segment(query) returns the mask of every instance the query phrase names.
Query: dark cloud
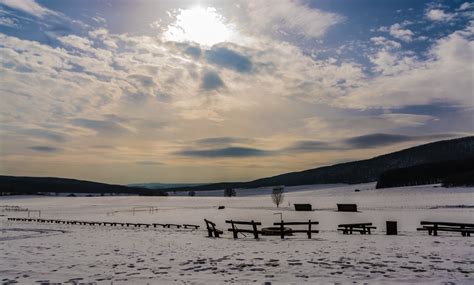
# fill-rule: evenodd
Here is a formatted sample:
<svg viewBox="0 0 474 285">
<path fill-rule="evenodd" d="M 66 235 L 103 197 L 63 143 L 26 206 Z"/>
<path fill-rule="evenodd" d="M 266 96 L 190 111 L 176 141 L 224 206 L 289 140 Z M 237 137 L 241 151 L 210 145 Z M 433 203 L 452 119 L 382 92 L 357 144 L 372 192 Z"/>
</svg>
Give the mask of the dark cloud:
<svg viewBox="0 0 474 285">
<path fill-rule="evenodd" d="M 252 68 L 252 61 L 247 57 L 235 51 L 228 49 L 224 47 L 215 47 L 210 50 L 206 51 L 206 58 L 209 63 L 214 64 L 219 66 L 237 71 L 241 73 L 247 73 L 251 72 Z"/>
<path fill-rule="evenodd" d="M 387 134 L 381 133 L 370 134 L 361 136 L 353 137 L 345 140 L 344 142 L 349 146 L 353 148 L 370 148 L 384 146 L 403 142 L 412 141 L 414 140 L 414 137 L 402 135 Z"/>
<path fill-rule="evenodd" d="M 200 57 L 202 52 L 200 48 L 200 47 L 193 46 L 189 46 L 184 50 L 184 54 L 185 53 L 196 59 Z"/>
<path fill-rule="evenodd" d="M 344 143 L 348 146 L 352 148 L 369 148 L 380 147 L 400 143 L 414 141 L 420 141 L 435 140 L 451 138 L 460 136 L 454 133 L 448 133 L 432 134 L 416 136 L 389 134 L 379 133 L 375 133 L 361 136 L 353 137 L 345 140 Z"/>
<path fill-rule="evenodd" d="M 140 74 L 133 74 L 126 77 L 129 79 L 130 79 L 141 86 L 147 88 L 156 86 L 156 84 L 154 80 L 151 76 Z"/>
<path fill-rule="evenodd" d="M 127 132 L 129 131 L 117 123 L 113 121 L 97 120 L 78 118 L 79 119 L 75 119 L 71 120 L 72 124 L 82 127 L 97 131 L 98 133 L 107 134 L 115 134 Z"/>
<path fill-rule="evenodd" d="M 310 152 L 315 151 L 328 150 L 339 149 L 339 148 L 326 142 L 305 140 L 303 141 L 299 141 L 295 143 L 289 147 L 285 149 L 285 151 L 294 152 Z"/>
<path fill-rule="evenodd" d="M 208 90 L 214 90 L 224 86 L 224 83 L 217 73 L 212 71 L 209 71 L 205 72 L 202 79 L 202 83 L 201 85 L 203 89 Z"/>
<path fill-rule="evenodd" d="M 34 137 L 45 139 L 56 142 L 62 143 L 67 141 L 67 137 L 64 135 L 60 133 L 52 131 L 41 129 L 26 129 L 26 130 L 21 131 L 27 135 Z"/>
<path fill-rule="evenodd" d="M 29 148 L 35 151 L 49 153 L 55 153 L 61 151 L 61 149 L 59 148 L 48 146 L 33 146 Z"/>
<path fill-rule="evenodd" d="M 226 148 L 222 148 L 199 150 L 185 150 L 175 153 L 176 154 L 184 156 L 197 157 L 217 158 L 222 157 L 251 157 L 268 156 L 273 152 L 253 148 L 239 147 L 228 147 Z"/>
<path fill-rule="evenodd" d="M 248 143 L 254 141 L 252 140 L 247 138 L 231 137 L 215 137 L 211 138 L 206 138 L 195 141 L 195 143 L 202 145 L 225 145 L 239 143 Z"/>
<path fill-rule="evenodd" d="M 455 104 L 448 102 L 433 102 L 435 103 L 420 105 L 409 105 L 394 109 L 390 110 L 394 113 L 411 114 L 421 115 L 440 116 L 449 115 L 450 117 L 453 113 L 457 113 L 465 110 L 466 108 L 460 105 Z"/>
</svg>

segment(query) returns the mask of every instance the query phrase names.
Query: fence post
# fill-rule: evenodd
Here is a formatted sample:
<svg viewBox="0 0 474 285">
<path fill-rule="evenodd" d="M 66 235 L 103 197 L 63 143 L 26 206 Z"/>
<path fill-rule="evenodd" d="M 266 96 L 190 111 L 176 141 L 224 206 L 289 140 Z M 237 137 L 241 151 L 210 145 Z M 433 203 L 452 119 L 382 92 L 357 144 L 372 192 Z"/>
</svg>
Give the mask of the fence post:
<svg viewBox="0 0 474 285">
<path fill-rule="evenodd" d="M 281 239 L 284 239 L 284 222 L 282 219 L 281 222 L 280 228 L 281 234 Z"/>
<path fill-rule="evenodd" d="M 256 223 L 255 224 L 254 220 L 250 221 L 252 222 L 252 225 L 255 239 L 258 239 L 258 233 Z"/>
<path fill-rule="evenodd" d="M 238 238 L 238 234 L 237 229 L 236 229 L 233 221 L 232 220 L 230 221 L 232 226 L 233 232 L 233 238 L 236 239 Z"/>
<path fill-rule="evenodd" d="M 311 239 L 311 220 L 309 220 L 308 225 L 308 231 L 307 236 L 308 234 L 308 239 Z"/>
</svg>

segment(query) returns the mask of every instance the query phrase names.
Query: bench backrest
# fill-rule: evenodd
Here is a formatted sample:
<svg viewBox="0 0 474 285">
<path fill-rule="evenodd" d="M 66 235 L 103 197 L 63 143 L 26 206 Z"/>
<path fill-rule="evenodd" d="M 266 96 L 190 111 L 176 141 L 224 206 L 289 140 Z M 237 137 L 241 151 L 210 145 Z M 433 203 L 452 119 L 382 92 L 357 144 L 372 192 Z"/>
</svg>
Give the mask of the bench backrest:
<svg viewBox="0 0 474 285">
<path fill-rule="evenodd" d="M 253 220 L 249 222 L 250 221 L 240 221 L 226 220 L 225 223 L 228 223 L 238 225 L 261 225 L 261 222 L 254 222 Z"/>
<path fill-rule="evenodd" d="M 254 234 L 255 239 L 258 239 L 258 235 L 260 232 L 257 227 L 257 226 L 261 226 L 261 222 L 249 221 L 251 222 L 245 221 L 240 221 L 226 220 L 225 223 L 227 223 L 231 224 L 232 228 L 233 229 L 229 229 L 229 231 L 233 232 L 233 236 L 234 238 L 238 238 L 238 233 L 250 232 Z M 235 226 L 238 225 L 249 225 L 253 226 L 251 230 L 247 229 L 239 229 Z"/>
<path fill-rule="evenodd" d="M 312 211 L 312 205 L 310 204 L 294 204 L 295 211 Z"/>
<path fill-rule="evenodd" d="M 355 227 L 370 226 L 373 224 L 371 223 L 353 223 L 351 224 L 339 224 L 338 227 Z"/>
<path fill-rule="evenodd" d="M 357 205 L 355 204 L 337 204 L 338 211 L 349 212 L 357 212 Z"/>
<path fill-rule="evenodd" d="M 474 224 L 468 223 L 463 223 L 445 222 L 435 222 L 425 221 L 421 221 L 420 224 L 423 225 L 433 225 L 448 226 L 459 226 L 470 227 L 474 227 Z"/>
</svg>

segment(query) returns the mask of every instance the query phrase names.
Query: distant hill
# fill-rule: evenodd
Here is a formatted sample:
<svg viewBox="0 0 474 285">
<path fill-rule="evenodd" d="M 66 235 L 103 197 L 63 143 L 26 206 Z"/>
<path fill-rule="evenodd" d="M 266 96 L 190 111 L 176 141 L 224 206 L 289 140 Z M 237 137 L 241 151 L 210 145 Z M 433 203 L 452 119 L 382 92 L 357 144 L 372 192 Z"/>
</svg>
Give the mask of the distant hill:
<svg viewBox="0 0 474 285">
<path fill-rule="evenodd" d="M 159 190 L 154 190 L 143 188 L 122 186 L 95 182 L 61 178 L 41 177 L 30 177 L 8 176 L 0 176 L 0 194 L 5 195 L 19 195 L 45 193 L 81 193 L 100 194 L 104 193 L 125 194 L 134 194 L 152 196 L 157 196 L 168 195 L 164 192 Z"/>
<path fill-rule="evenodd" d="M 280 185 L 291 186 L 302 185 L 342 183 L 353 184 L 377 181 L 380 175 L 389 170 L 408 167 L 423 164 L 444 161 L 453 161 L 474 158 L 474 136 L 441 141 L 422 145 L 391 153 L 375 157 L 370 159 L 344 163 L 296 172 L 288 173 L 266 178 L 259 179 L 248 182 L 226 182 L 203 185 L 191 187 L 180 187 L 165 190 L 187 191 L 192 190 L 196 191 L 205 190 L 216 190 L 228 188 L 249 188 L 266 187 Z"/>
<path fill-rule="evenodd" d="M 135 187 L 151 189 L 164 189 L 168 188 L 187 187 L 191 187 L 196 186 L 203 185 L 203 183 L 135 183 L 133 184 L 128 184 L 127 186 L 131 187 Z"/>
<path fill-rule="evenodd" d="M 376 184 L 376 188 L 384 188 L 431 184 L 441 183 L 445 186 L 465 186 L 474 185 L 474 159 L 472 159 L 449 161 L 445 161 L 418 165 L 409 167 L 390 170 L 381 174 Z"/>
</svg>

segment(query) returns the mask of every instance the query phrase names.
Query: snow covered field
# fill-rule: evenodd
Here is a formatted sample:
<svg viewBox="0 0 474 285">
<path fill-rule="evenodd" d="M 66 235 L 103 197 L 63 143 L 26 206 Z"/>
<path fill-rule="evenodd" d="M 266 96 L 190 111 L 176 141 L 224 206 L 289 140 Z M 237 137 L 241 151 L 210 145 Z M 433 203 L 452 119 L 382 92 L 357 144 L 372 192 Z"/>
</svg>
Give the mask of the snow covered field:
<svg viewBox="0 0 474 285">
<path fill-rule="evenodd" d="M 268 281 L 272 284 L 383 283 L 435 283 L 454 282 L 458 284 L 474 284 L 474 237 L 463 237 L 459 234 L 442 232 L 437 238 L 416 230 L 421 220 L 432 220 L 474 223 L 474 188 L 446 188 L 427 186 L 375 190 L 373 183 L 357 185 L 320 185 L 286 188 L 284 204 L 278 210 L 272 203 L 268 189 L 237 190 L 238 197 L 224 198 L 221 191 L 200 193 L 195 197 L 176 196 L 164 197 L 51 197 L 30 196 L 0 197 L 0 206 L 18 206 L 41 211 L 41 217 L 77 220 L 154 223 L 201 224 L 200 230 L 44 224 L 6 221 L 8 217 L 26 217 L 26 212 L 0 211 L 0 280 L 4 283 L 15 281 L 21 284 L 35 284 L 40 281 L 46 282 L 116 284 L 263 284 Z M 285 221 L 315 220 L 320 223 L 316 228 L 321 231 L 309 241 L 303 233 L 282 240 L 278 237 L 264 237 L 257 241 L 250 237 L 234 240 L 226 229 L 225 219 L 261 221 L 264 227 L 280 220 L 279 211 Z M 338 223 L 371 222 L 378 228 L 372 235 L 343 235 L 336 231 Z M 203 218 L 211 219 L 225 232 L 222 239 L 207 239 Z M 357 203 L 360 210 L 356 213 L 341 213 L 335 211 L 337 203 Z M 386 236 L 384 232 L 386 220 L 398 221 L 399 236 Z M 295 212 L 289 203 L 312 203 L 314 212 Z M 152 213 L 148 211 L 132 212 L 132 207 L 151 206 L 158 209 Z M 218 205 L 226 206 L 224 210 L 217 210 Z"/>
</svg>

